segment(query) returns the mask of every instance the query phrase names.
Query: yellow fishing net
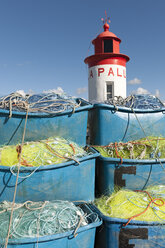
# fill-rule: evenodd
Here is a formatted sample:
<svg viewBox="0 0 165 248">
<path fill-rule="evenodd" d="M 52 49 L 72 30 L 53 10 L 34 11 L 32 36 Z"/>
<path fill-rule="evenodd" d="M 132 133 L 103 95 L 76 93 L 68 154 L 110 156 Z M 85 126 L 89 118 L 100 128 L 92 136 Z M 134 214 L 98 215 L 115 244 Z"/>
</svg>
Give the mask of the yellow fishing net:
<svg viewBox="0 0 165 248">
<path fill-rule="evenodd" d="M 12 166 L 18 164 L 19 160 L 20 155 L 21 157 L 21 166 L 26 166 L 28 167 L 44 165 L 55 164 L 61 163 L 70 160 L 76 160 L 79 158 L 87 155 L 87 153 L 83 148 L 79 147 L 76 143 L 67 141 L 66 139 L 61 138 L 57 137 L 53 138 L 51 137 L 46 140 L 31 142 L 24 143 L 21 154 L 21 147 L 19 144 L 15 146 L 16 145 L 5 146 L 1 148 L 0 149 L 0 164 L 6 166 Z"/>
<path fill-rule="evenodd" d="M 156 186 L 153 186 L 149 187 L 144 191 L 137 191 L 125 190 L 123 189 L 113 193 L 112 194 L 111 196 L 104 196 L 98 199 L 96 199 L 95 203 L 99 210 L 105 215 L 113 218 L 130 219 L 142 221 L 152 221 L 165 222 L 165 185 L 160 185 Z"/>
<path fill-rule="evenodd" d="M 101 154 L 104 157 L 120 158 L 129 159 L 144 159 L 165 158 L 165 138 L 159 137 L 153 137 L 149 136 L 144 138 L 137 140 L 125 142 L 120 142 L 110 143 L 109 145 L 105 146 L 94 146 Z"/>
</svg>

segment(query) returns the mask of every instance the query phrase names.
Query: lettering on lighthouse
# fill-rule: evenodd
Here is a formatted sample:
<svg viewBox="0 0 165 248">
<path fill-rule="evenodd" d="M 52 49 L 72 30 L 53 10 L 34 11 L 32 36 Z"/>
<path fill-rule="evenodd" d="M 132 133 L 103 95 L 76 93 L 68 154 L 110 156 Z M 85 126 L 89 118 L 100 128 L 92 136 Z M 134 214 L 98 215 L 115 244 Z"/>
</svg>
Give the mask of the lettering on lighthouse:
<svg viewBox="0 0 165 248">
<path fill-rule="evenodd" d="M 124 66 L 118 67 L 113 67 L 113 65 L 111 65 L 111 67 L 110 65 L 108 69 L 106 65 L 106 68 L 102 66 L 103 67 L 98 67 L 97 70 L 97 72 L 95 68 L 90 68 L 89 73 L 89 78 L 93 78 L 95 74 L 96 77 L 106 76 L 111 77 L 116 77 L 114 76 L 119 77 L 126 78 L 126 69 L 122 67 Z"/>
<path fill-rule="evenodd" d="M 126 95 L 126 67 L 122 65 L 116 64 L 105 64 L 101 65 L 98 65 L 90 67 L 89 70 L 88 78 L 90 93 L 90 100 L 94 99 L 98 101 L 103 101 L 107 100 L 108 95 L 107 89 L 107 85 L 112 85 L 112 97 L 118 95 L 125 97 Z"/>
<path fill-rule="evenodd" d="M 111 66 L 108 73 L 108 77 L 109 76 L 112 74 L 114 77 L 114 72 Z"/>
</svg>

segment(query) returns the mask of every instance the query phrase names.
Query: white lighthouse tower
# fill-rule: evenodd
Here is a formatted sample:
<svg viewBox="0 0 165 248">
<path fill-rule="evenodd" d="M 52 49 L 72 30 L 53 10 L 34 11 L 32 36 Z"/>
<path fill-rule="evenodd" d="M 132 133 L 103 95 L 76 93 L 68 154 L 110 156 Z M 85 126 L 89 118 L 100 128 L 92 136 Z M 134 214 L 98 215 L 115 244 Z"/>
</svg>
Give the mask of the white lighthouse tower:
<svg viewBox="0 0 165 248">
<path fill-rule="evenodd" d="M 106 17 L 103 27 L 104 31 L 95 38 L 92 42 L 95 50 L 95 54 L 84 59 L 84 63 L 88 64 L 89 71 L 88 69 L 88 87 L 89 101 L 92 102 L 92 101 L 103 102 L 116 96 L 122 96 L 124 99 L 126 96 L 126 62 L 129 61 L 129 57 L 126 55 L 120 53 L 120 43 L 121 41 L 116 35 L 109 31 L 109 26 L 107 22 L 107 18 Z"/>
</svg>

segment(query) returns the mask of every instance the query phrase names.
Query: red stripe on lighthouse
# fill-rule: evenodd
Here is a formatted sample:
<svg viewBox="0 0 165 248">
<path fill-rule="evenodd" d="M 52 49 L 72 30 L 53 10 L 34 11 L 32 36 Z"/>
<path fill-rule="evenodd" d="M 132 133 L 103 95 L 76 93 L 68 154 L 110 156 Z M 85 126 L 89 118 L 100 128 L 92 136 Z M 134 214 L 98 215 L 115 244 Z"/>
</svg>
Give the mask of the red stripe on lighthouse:
<svg viewBox="0 0 165 248">
<path fill-rule="evenodd" d="M 93 55 L 89 57 L 88 56 L 85 60 L 85 64 L 86 62 L 90 68 L 91 67 L 98 65 L 111 65 L 109 64 L 120 65 L 126 67 L 127 57 L 126 59 L 125 55 L 119 56 L 113 56 L 109 58 L 105 57 L 104 56 L 104 55 L 101 56 L 97 55 Z"/>
</svg>

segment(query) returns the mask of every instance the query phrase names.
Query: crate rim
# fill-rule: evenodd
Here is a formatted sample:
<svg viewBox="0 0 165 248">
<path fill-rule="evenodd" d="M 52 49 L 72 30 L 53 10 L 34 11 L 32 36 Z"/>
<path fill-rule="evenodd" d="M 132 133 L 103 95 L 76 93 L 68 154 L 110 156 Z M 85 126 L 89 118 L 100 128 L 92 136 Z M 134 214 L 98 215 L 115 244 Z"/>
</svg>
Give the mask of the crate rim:
<svg viewBox="0 0 165 248">
<path fill-rule="evenodd" d="M 101 103 L 97 103 L 93 104 L 93 109 L 98 109 L 98 108 L 106 110 L 110 110 L 113 113 L 117 112 L 132 113 L 141 114 L 150 113 L 154 113 L 163 112 L 161 113 L 165 114 L 165 107 L 158 109 L 133 109 L 126 107 L 117 106 L 117 108 L 113 105 Z"/>
<path fill-rule="evenodd" d="M 75 98 L 76 101 L 80 100 L 81 102 L 85 104 L 85 106 L 81 106 L 75 109 L 75 110 L 73 114 L 73 111 L 74 110 L 65 110 L 64 112 L 58 113 L 50 113 L 50 114 L 42 112 L 40 113 L 28 113 L 28 118 L 52 118 L 57 116 L 70 115 L 74 114 L 75 113 L 84 111 L 85 110 L 89 110 L 93 108 L 93 105 L 87 101 L 81 98 Z M 12 117 L 10 118 L 26 118 L 26 112 L 12 111 Z M 0 109 L 0 117 L 8 117 L 9 115 L 9 110 Z"/>
</svg>

